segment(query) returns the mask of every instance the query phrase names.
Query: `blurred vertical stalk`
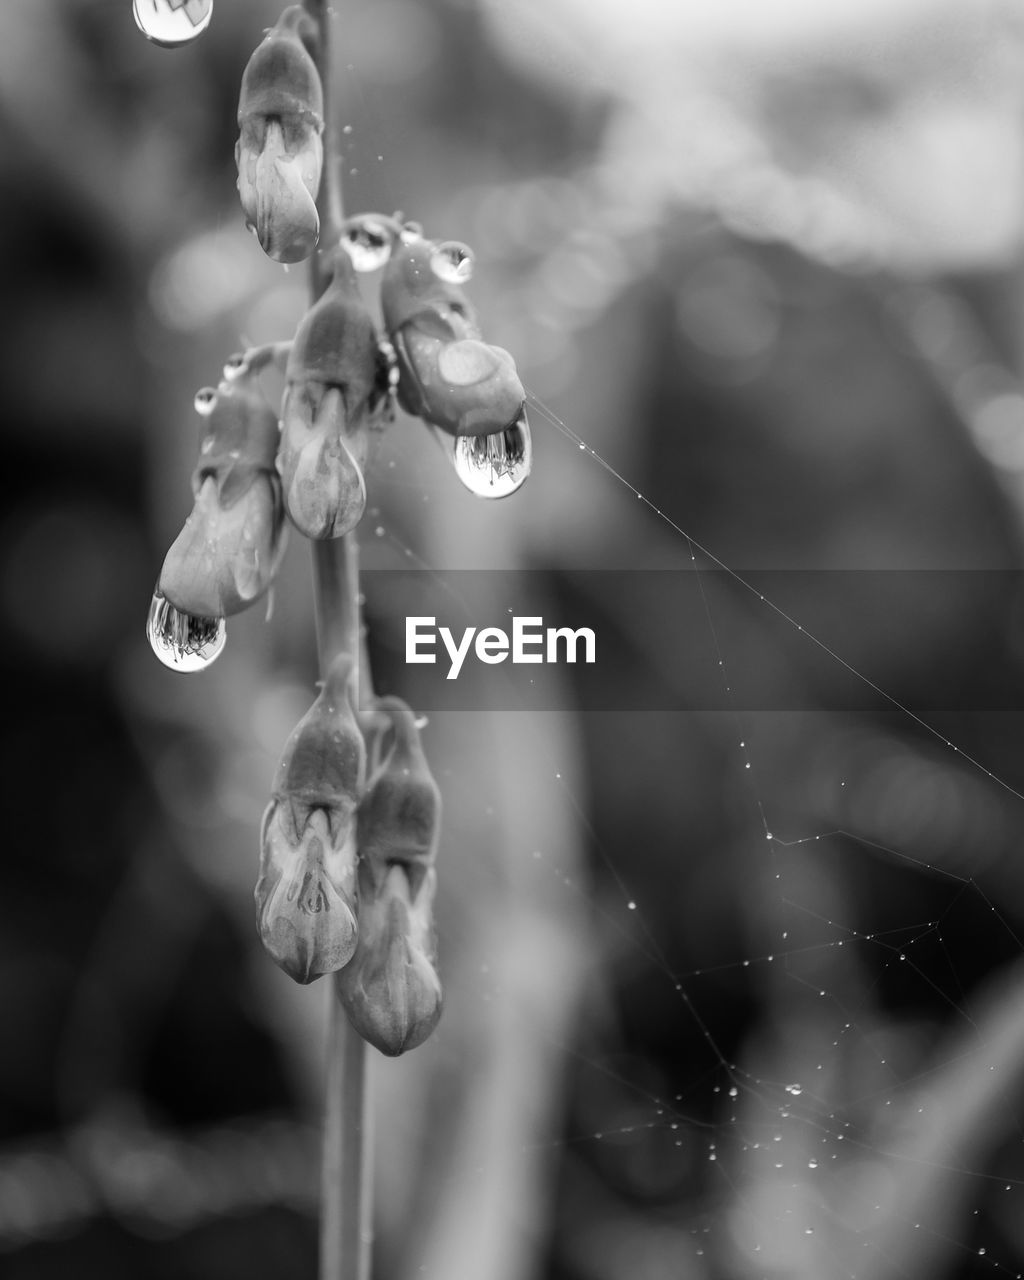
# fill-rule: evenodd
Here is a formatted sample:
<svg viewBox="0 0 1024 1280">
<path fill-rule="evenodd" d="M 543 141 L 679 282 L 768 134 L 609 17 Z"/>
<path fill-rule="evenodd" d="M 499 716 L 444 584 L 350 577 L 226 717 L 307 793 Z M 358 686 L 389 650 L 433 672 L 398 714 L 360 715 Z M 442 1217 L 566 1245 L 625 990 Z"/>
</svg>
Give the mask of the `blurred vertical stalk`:
<svg viewBox="0 0 1024 1280">
<path fill-rule="evenodd" d="M 336 975 L 328 978 L 327 1059 L 320 1212 L 320 1280 L 369 1280 L 372 1231 L 372 1155 L 369 1131 L 369 1099 L 367 1045 L 349 1024 L 339 999 Z M 361 638 L 357 546 L 354 531 L 340 538 L 312 542 L 318 656 L 321 679 L 339 653 L 352 654 L 358 668 Z M 338 246 L 343 215 L 341 160 L 332 89 L 332 13 L 326 0 L 304 0 L 305 7 L 320 29 L 315 58 L 324 88 L 324 171 L 317 202 L 320 221 L 320 246 L 311 263 L 311 294 L 315 302 L 330 280 L 332 255 Z M 360 699 L 368 687 L 367 673 L 359 672 Z"/>
</svg>

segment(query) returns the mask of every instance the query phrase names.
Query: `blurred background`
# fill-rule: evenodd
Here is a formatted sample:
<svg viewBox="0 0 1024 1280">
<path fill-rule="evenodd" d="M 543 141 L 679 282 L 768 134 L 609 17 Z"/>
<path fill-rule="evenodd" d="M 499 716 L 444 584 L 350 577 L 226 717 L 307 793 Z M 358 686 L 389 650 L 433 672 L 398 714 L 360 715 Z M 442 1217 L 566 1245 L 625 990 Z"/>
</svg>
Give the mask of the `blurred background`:
<svg viewBox="0 0 1024 1280">
<path fill-rule="evenodd" d="M 433 711 L 423 739 L 446 803 L 437 918 L 447 1013 L 432 1041 L 398 1062 L 374 1056 L 377 1123 L 376 1276 L 483 1280 L 822 1280 L 1015 1275 L 1024 1265 L 1024 725 L 1024 291 L 1024 11 L 1015 0 L 676 0 L 414 0 L 338 0 L 337 77 L 348 212 L 397 210 L 477 250 L 473 293 L 489 340 L 513 350 L 532 398 L 535 474 L 517 497 L 491 505 L 464 493 L 436 442 L 399 414 L 372 470 L 362 558 L 369 569 L 521 570 L 596 627 L 609 679 L 644 711 Z M 218 0 L 208 33 L 174 53 L 141 39 L 127 0 L 7 0 L 0 15 L 0 357 L 9 488 L 0 540 L 0 631 L 8 697 L 0 736 L 8 827 L 0 921 L 0 1277 L 313 1277 L 325 990 L 295 987 L 260 951 L 252 902 L 259 823 L 283 741 L 315 695 L 309 550 L 294 536 L 268 618 L 263 604 L 230 623 L 226 654 L 201 677 L 166 672 L 148 652 L 143 622 L 164 553 L 188 513 L 198 425 L 191 400 L 240 346 L 290 337 L 306 305 L 306 273 L 262 260 L 236 206 L 233 148 L 241 68 L 278 7 L 260 0 Z M 607 600 L 584 569 L 697 573 L 706 603 L 695 634 L 681 634 L 675 600 Z M 828 646 L 781 650 L 771 600 Z M 835 705 L 830 676 L 863 672 L 857 707 Z M 550 706 L 573 706 L 572 676 L 552 672 Z M 367 591 L 371 647 L 390 606 Z M 756 586 L 723 591 L 722 563 Z M 401 692 L 401 671 L 377 643 L 376 658 Z M 653 677 L 673 710 L 650 710 Z"/>
</svg>

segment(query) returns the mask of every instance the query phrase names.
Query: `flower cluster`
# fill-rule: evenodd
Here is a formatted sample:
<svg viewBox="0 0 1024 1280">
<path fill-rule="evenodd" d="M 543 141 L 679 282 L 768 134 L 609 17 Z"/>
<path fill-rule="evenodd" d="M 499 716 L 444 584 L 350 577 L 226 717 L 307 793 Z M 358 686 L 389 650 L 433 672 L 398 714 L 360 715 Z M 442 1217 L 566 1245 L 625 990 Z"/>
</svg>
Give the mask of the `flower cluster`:
<svg viewBox="0 0 1024 1280">
<path fill-rule="evenodd" d="M 261 938 L 269 954 L 296 982 L 305 983 L 340 970 L 339 994 L 350 1020 L 363 1037 L 387 1055 L 397 1055 L 423 1042 L 439 1020 L 442 997 L 437 971 L 432 909 L 436 883 L 434 867 L 439 834 L 440 794 L 427 766 L 413 712 L 398 698 L 381 698 L 364 720 L 373 755 L 381 757 L 366 786 L 367 750 L 356 714 L 352 659 L 344 654 L 333 663 L 317 699 L 288 739 L 262 826 L 260 873 L 255 892 Z"/>
<path fill-rule="evenodd" d="M 433 242 L 400 215 L 365 214 L 342 223 L 336 208 L 327 244 L 318 206 L 324 167 L 323 43 L 319 21 L 299 4 L 288 6 L 252 54 L 244 71 L 238 107 L 237 186 L 245 219 L 267 256 L 286 265 L 316 256 L 314 277 L 322 288 L 291 339 L 230 356 L 217 387 L 200 390 L 194 406 L 201 417 L 199 459 L 192 480 L 194 508 L 162 564 L 147 628 L 153 649 L 168 666 L 189 672 L 207 667 L 225 646 L 225 620 L 269 592 L 283 556 L 287 522 L 310 540 L 330 540 L 352 534 L 364 514 L 374 444 L 399 405 L 449 444 L 456 473 L 475 494 L 500 498 L 520 487 L 531 469 L 531 449 L 524 390 L 510 353 L 483 340 L 478 318 L 462 287 L 472 274 L 472 254 L 458 242 Z M 300 984 L 336 973 L 338 995 L 356 1031 L 385 1054 L 397 1055 L 423 1042 L 437 1023 L 442 1005 L 433 920 L 441 799 L 424 756 L 416 716 L 398 697 L 374 698 L 367 676 L 358 680 L 354 653 L 331 655 L 318 696 L 286 742 L 262 825 L 256 899 L 259 935 L 275 963 Z M 149 38 L 166 45 L 185 43 L 209 24 L 213 0 L 132 0 L 137 23 Z M 362 296 L 358 274 L 380 270 L 381 334 Z M 259 379 L 271 367 L 284 379 L 280 410 L 272 406 Z"/>
</svg>

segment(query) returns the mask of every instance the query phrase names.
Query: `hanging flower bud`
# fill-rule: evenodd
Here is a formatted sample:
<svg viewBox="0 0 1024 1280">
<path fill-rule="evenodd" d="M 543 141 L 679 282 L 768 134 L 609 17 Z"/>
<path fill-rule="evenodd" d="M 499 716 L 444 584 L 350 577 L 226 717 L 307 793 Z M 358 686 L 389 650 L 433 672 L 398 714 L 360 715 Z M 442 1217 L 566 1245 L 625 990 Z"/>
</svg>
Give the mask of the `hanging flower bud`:
<svg viewBox="0 0 1024 1280">
<path fill-rule="evenodd" d="M 415 892 L 427 870 L 435 861 L 440 827 L 441 797 L 426 760 L 413 712 L 405 702 L 395 696 L 377 700 L 376 710 L 386 717 L 394 737 L 386 759 L 370 783 L 359 810 L 359 849 L 361 857 L 375 864 L 379 870 L 396 863 L 404 867 Z"/>
<path fill-rule="evenodd" d="M 239 193 L 246 217 L 266 254 L 281 263 L 299 262 L 311 256 L 319 237 L 319 219 L 315 203 L 322 172 L 323 91 L 317 68 L 304 42 L 315 34 L 315 23 L 301 5 L 290 5 L 251 56 L 243 75 L 238 113 L 240 136 L 235 150 Z"/>
<path fill-rule="evenodd" d="M 434 870 L 440 818 L 440 795 L 426 762 L 412 710 L 401 699 L 380 698 L 375 708 L 386 720 L 392 738 L 386 757 L 371 782 L 359 810 L 360 894 L 359 941 L 355 956 L 340 976 L 340 993 L 351 1022 L 365 1039 L 386 1054 L 397 1055 L 425 1041 L 440 1017 L 442 994 L 436 971 L 432 907 L 437 879 Z"/>
<path fill-rule="evenodd" d="M 203 618 L 222 618 L 245 610 L 269 588 L 283 555 L 286 534 L 280 480 L 274 465 L 279 436 L 276 417 L 253 380 L 243 379 L 200 392 L 195 404 L 203 418 L 199 461 L 191 479 L 195 500 L 193 511 L 166 556 L 157 589 L 178 611 Z"/>
<path fill-rule="evenodd" d="M 338 537 L 355 527 L 362 515 L 367 498 L 363 473 L 370 447 L 371 431 L 377 426 L 385 399 L 386 371 L 384 364 L 373 321 L 361 298 L 350 258 L 340 250 L 336 255 L 333 281 L 300 323 L 287 364 L 287 385 L 282 405 L 282 435 L 278 465 L 283 479 L 285 503 L 291 520 L 306 536 L 316 540 Z"/>
<path fill-rule="evenodd" d="M 397 244 L 385 268 L 381 287 L 384 321 L 400 364 L 399 401 L 406 411 L 455 436 L 484 436 L 510 429 L 521 416 L 526 395 L 510 352 L 482 342 L 474 311 L 436 247 L 427 240 L 407 238 Z"/>
<path fill-rule="evenodd" d="M 362 1037 L 386 1055 L 396 1056 L 423 1043 L 437 1025 L 442 1009 L 442 990 L 435 966 L 436 954 L 432 909 L 437 877 L 432 867 L 425 871 L 416 890 L 402 864 L 378 866 L 365 859 L 360 862 L 359 938 L 355 955 L 339 976 L 339 993 L 350 1022 Z"/>
<path fill-rule="evenodd" d="M 356 907 L 356 811 L 364 783 L 366 750 L 353 711 L 353 660 L 344 654 L 335 661 L 316 701 L 290 736 L 276 776 L 272 799 L 264 817 L 261 835 L 260 873 L 255 890 L 260 936 L 271 957 L 297 982 L 306 983 L 343 967 L 353 955 L 357 942 Z"/>
</svg>

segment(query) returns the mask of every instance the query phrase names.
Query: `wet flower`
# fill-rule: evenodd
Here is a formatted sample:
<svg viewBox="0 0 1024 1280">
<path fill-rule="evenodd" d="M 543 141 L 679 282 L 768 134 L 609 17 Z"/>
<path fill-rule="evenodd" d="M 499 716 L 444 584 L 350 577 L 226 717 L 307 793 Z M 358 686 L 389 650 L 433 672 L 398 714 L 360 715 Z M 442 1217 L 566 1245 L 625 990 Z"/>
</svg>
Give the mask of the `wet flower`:
<svg viewBox="0 0 1024 1280">
<path fill-rule="evenodd" d="M 525 394 L 511 353 L 482 341 L 475 313 L 434 244 L 421 238 L 405 238 L 396 245 L 383 273 L 382 302 L 385 325 L 396 350 L 400 373 L 398 398 L 404 410 L 453 435 L 485 436 L 513 428 L 524 412 Z"/>
<path fill-rule="evenodd" d="M 356 906 L 357 891 L 356 810 L 365 780 L 365 747 L 353 713 L 353 663 L 345 654 L 335 661 L 315 702 L 289 738 L 276 776 L 272 799 L 264 817 L 261 838 L 260 874 L 255 889 L 260 937 L 273 959 L 295 980 L 304 984 L 345 966 L 357 946 Z"/>
<path fill-rule="evenodd" d="M 203 417 L 199 461 L 193 474 L 194 507 L 182 530 L 168 552 L 159 578 L 158 591 L 179 612 L 207 619 L 223 618 L 246 609 L 270 587 L 284 551 L 286 533 L 280 480 L 274 467 L 279 434 L 276 416 L 253 381 L 244 379 L 200 392 L 196 405 Z"/>
<path fill-rule="evenodd" d="M 350 1022 L 362 1037 L 386 1055 L 396 1056 L 423 1043 L 436 1026 L 442 1011 L 442 990 L 436 970 L 436 948 L 432 910 L 437 872 L 427 867 L 415 889 L 404 864 L 378 865 L 365 858 L 360 864 L 359 879 L 360 904 L 358 945 L 354 956 L 339 976 L 339 993 Z"/>
<path fill-rule="evenodd" d="M 293 522 L 308 538 L 319 539 L 338 537 L 355 527 L 363 513 L 367 497 L 363 475 L 374 429 L 382 424 L 382 410 L 386 402 L 387 370 L 372 319 L 361 298 L 350 258 L 338 251 L 332 283 L 300 323 L 287 364 L 287 385 L 282 405 L 282 435 L 278 464 L 283 480 L 286 509 Z"/>
<path fill-rule="evenodd" d="M 235 151 L 240 199 L 248 222 L 268 256 L 284 264 L 308 259 L 319 237 L 319 219 L 315 204 L 322 171 L 323 94 L 319 74 L 304 41 L 315 37 L 315 24 L 300 4 L 289 6 L 252 55 L 243 75 L 238 113 L 240 135 Z"/>
</svg>

